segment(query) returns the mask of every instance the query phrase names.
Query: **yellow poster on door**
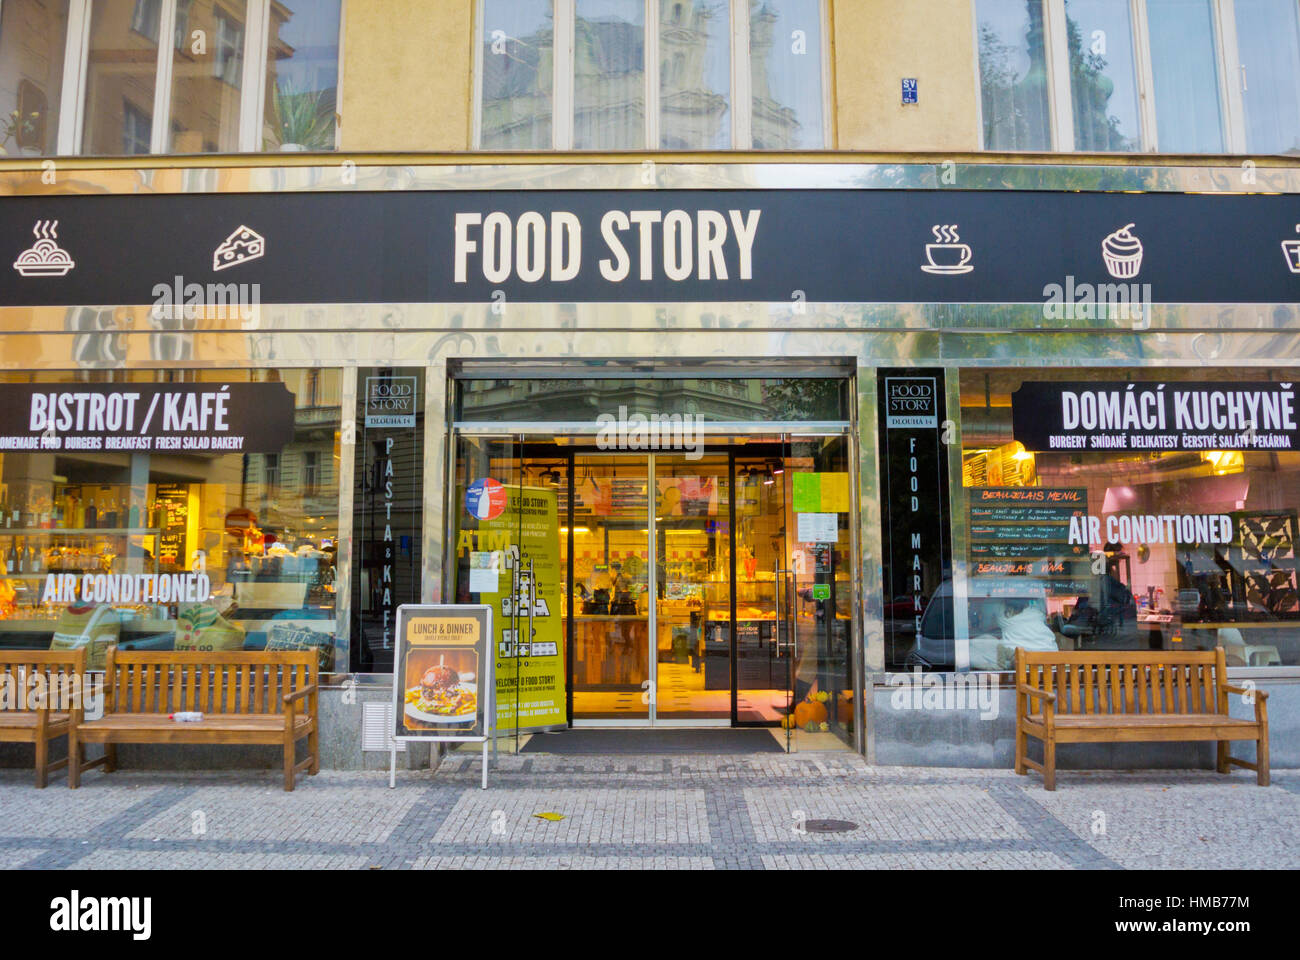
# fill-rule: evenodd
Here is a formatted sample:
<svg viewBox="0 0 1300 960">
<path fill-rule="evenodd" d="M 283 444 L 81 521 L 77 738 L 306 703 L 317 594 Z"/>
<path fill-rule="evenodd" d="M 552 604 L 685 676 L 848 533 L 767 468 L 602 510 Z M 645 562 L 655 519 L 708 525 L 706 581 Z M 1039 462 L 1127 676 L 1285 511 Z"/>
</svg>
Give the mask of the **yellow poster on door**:
<svg viewBox="0 0 1300 960">
<path fill-rule="evenodd" d="M 517 722 L 521 731 L 543 729 L 567 724 L 565 658 L 560 599 L 564 572 L 560 561 L 557 489 L 552 487 L 506 486 L 505 508 L 495 516 L 479 519 L 476 549 L 463 542 L 460 551 L 471 556 L 471 589 L 479 603 L 492 605 L 495 616 L 497 730 L 513 731 Z M 529 584 L 530 560 L 533 585 Z"/>
</svg>

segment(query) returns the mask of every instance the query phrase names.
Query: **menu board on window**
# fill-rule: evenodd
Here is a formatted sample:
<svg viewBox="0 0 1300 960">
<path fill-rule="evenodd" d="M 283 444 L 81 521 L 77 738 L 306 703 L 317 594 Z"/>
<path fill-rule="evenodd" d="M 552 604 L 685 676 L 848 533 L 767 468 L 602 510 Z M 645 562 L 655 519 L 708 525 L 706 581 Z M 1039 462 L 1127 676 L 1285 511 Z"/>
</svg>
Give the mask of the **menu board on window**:
<svg viewBox="0 0 1300 960">
<path fill-rule="evenodd" d="M 1088 548 L 1086 544 L 1070 543 L 1070 525 L 1073 518 L 1087 515 L 1087 488 L 1017 487 L 968 487 L 968 506 L 970 518 L 972 577 L 1029 577 L 1043 580 L 1050 595 L 1075 593 L 1079 578 L 1087 575 Z"/>
<path fill-rule="evenodd" d="M 157 484 L 154 505 L 154 524 L 160 531 L 158 535 L 157 556 L 160 563 L 184 566 L 187 561 L 185 551 L 188 522 L 188 486 L 181 484 Z"/>
</svg>

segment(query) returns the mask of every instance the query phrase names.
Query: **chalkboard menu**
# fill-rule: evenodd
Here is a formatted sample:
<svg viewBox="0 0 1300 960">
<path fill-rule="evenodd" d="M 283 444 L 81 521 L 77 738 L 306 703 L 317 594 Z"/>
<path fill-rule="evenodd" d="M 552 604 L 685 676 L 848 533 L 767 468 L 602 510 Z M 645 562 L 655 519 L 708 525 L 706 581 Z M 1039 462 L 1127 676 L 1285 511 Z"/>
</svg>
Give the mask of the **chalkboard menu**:
<svg viewBox="0 0 1300 960">
<path fill-rule="evenodd" d="M 976 577 L 1027 577 L 1042 580 L 1049 595 L 1074 595 L 1087 591 L 1086 577 L 1090 574 L 1088 544 L 1069 543 L 1070 519 L 1087 514 L 1087 488 L 1011 487 L 968 488 L 968 504 L 971 534 L 970 553 L 972 575 Z"/>
<path fill-rule="evenodd" d="M 161 564 L 183 567 L 187 561 L 185 554 L 185 544 L 188 521 L 188 487 L 183 484 L 157 484 L 154 505 L 154 526 L 160 529 L 158 541 L 158 559 Z"/>
</svg>

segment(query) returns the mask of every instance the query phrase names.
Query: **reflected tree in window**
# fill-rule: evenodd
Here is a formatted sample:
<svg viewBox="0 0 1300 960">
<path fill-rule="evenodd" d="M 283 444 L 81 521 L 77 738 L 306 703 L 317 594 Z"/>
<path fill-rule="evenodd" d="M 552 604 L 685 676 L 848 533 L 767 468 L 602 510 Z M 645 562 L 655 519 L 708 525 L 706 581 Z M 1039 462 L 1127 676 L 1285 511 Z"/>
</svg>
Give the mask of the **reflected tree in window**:
<svg viewBox="0 0 1300 960">
<path fill-rule="evenodd" d="M 1013 13 L 1012 4 L 985 1 L 979 5 L 979 57 L 981 76 L 981 95 L 985 149 L 1050 150 L 1050 130 L 1043 8 L 1041 0 L 1026 0 L 1022 17 Z"/>
</svg>

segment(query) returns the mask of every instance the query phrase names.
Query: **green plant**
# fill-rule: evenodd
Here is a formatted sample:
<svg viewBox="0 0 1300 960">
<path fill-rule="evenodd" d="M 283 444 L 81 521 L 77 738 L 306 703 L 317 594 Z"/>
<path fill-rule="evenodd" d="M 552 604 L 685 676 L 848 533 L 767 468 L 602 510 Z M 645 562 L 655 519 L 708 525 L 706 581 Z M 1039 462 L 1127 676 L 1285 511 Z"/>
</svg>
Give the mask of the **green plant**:
<svg viewBox="0 0 1300 960">
<path fill-rule="evenodd" d="M 309 91 L 297 91 L 289 84 L 276 84 L 274 90 L 275 129 L 280 144 L 297 144 L 309 150 L 332 150 L 334 146 L 334 94 L 332 90 Z"/>
<path fill-rule="evenodd" d="M 33 112 L 24 118 L 16 108 L 5 118 L 3 126 L 0 130 L 4 134 L 0 139 L 0 148 L 13 139 L 16 145 L 20 145 L 25 136 L 35 133 L 40 116 L 39 112 Z"/>
</svg>

